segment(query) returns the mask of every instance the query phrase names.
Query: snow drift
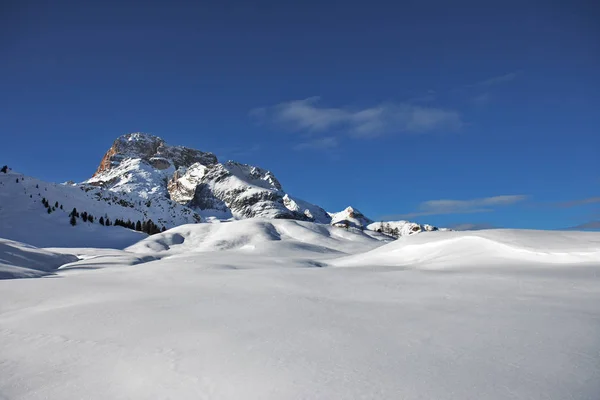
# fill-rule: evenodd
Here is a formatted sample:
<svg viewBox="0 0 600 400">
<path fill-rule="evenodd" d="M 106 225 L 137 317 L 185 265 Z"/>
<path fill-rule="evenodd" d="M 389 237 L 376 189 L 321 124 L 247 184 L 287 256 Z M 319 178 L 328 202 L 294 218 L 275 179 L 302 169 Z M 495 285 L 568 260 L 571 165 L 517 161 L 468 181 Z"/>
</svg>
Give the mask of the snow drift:
<svg viewBox="0 0 600 400">
<path fill-rule="evenodd" d="M 374 266 L 447 267 L 451 266 L 484 265 L 512 262 L 547 263 L 553 264 L 560 263 L 569 264 L 591 262 L 600 262 L 600 235 L 594 233 L 578 232 L 559 232 L 516 230 L 484 230 L 468 232 L 429 232 L 414 236 L 402 237 L 396 241 L 366 253 L 359 254 L 335 260 L 331 265 L 342 266 L 367 265 Z"/>
<path fill-rule="evenodd" d="M 40 277 L 51 273 L 64 264 L 76 261 L 78 258 L 72 255 L 55 253 L 41 249 L 19 242 L 4 239 L 0 239 L 0 279 L 23 278 Z"/>
</svg>

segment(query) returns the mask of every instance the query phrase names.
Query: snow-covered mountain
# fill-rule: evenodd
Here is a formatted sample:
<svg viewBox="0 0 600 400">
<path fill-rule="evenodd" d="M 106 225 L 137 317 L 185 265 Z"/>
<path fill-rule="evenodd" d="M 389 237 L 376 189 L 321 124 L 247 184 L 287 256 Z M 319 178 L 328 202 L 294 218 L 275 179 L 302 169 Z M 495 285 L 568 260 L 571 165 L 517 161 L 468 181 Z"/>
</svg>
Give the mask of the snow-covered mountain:
<svg viewBox="0 0 600 400">
<path fill-rule="evenodd" d="M 169 146 L 162 138 L 142 133 L 131 133 L 118 138 L 104 156 L 94 176 L 85 183 L 103 188 L 113 192 L 136 193 L 145 199 L 159 201 L 170 200 L 192 210 L 196 213 L 207 218 L 214 217 L 221 219 L 233 218 L 237 219 L 257 217 L 305 220 L 322 223 L 329 223 L 329 216 L 322 208 L 304 201 L 292 197 L 284 191 L 281 184 L 270 171 L 258 167 L 229 161 L 220 164 L 214 154 L 180 146 Z"/>
<path fill-rule="evenodd" d="M 71 181 L 61 184 L 49 183 L 11 171 L 0 174 L 0 237 L 21 241 L 39 246 L 58 245 L 63 243 L 62 237 L 72 247 L 74 242 L 89 246 L 118 247 L 139 239 L 139 234 L 119 233 L 122 228 L 98 224 L 101 218 L 114 223 L 117 219 L 130 227 L 138 222 L 151 221 L 160 230 L 191 223 L 250 218 L 289 219 L 378 231 L 380 226 L 351 206 L 338 213 L 329 213 L 319 206 L 290 195 L 271 171 L 262 168 L 233 161 L 222 162 L 212 153 L 180 146 L 171 146 L 159 137 L 141 133 L 132 133 L 118 137 L 105 154 L 92 178 L 78 184 Z M 400 221 L 385 224 L 393 228 L 381 230 L 388 235 L 398 236 L 438 229 L 430 226 Z M 73 208 L 92 216 L 88 221 L 79 216 L 74 228 L 70 219 Z M 52 236 L 41 234 L 50 231 L 57 233 Z M 36 231 L 31 231 L 30 226 L 41 227 Z M 74 230 L 79 233 L 72 238 Z"/>
</svg>

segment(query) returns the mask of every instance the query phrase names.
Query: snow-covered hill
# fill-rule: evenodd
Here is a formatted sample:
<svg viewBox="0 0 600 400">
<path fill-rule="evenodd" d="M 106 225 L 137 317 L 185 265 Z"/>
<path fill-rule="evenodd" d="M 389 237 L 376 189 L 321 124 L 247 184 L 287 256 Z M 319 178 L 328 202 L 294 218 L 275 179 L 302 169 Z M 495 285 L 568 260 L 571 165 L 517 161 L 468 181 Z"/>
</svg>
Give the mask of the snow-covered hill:
<svg viewBox="0 0 600 400">
<path fill-rule="evenodd" d="M 375 232 L 353 228 L 345 229 L 303 221 L 256 218 L 222 223 L 184 225 L 146 238 L 124 250 L 100 249 L 35 249 L 19 243 L 0 241 L 0 270 L 37 275 L 51 273 L 53 278 L 0 280 L 0 398 L 13 399 L 221 399 L 344 399 L 367 398 L 398 399 L 597 399 L 600 368 L 596 358 L 600 344 L 600 234 L 502 230 L 470 232 L 426 232 L 392 241 Z M 59 262 L 70 262 L 57 269 Z"/>
</svg>

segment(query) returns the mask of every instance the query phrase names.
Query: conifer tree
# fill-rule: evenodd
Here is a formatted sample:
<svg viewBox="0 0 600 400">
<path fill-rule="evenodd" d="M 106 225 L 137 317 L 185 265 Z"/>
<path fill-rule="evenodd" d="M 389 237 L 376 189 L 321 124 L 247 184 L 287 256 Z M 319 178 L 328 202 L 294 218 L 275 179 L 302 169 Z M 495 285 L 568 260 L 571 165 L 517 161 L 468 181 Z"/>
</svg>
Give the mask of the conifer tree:
<svg viewBox="0 0 600 400">
<path fill-rule="evenodd" d="M 139 219 L 136 223 L 135 228 L 136 231 L 142 231 L 142 226 L 140 221 Z"/>
<path fill-rule="evenodd" d="M 102 225 L 105 225 L 104 219 L 102 216 L 100 217 L 98 222 Z"/>
<path fill-rule="evenodd" d="M 76 224 L 76 218 L 74 214 L 72 216 L 71 214 L 70 223 L 73 226 L 77 225 Z"/>
</svg>

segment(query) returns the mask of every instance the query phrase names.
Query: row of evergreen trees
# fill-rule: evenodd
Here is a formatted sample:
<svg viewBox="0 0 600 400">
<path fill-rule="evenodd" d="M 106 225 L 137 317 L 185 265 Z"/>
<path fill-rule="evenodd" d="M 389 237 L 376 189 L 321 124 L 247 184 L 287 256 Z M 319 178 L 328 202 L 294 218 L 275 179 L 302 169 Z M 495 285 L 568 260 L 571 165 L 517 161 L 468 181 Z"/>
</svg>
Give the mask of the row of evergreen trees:
<svg viewBox="0 0 600 400">
<path fill-rule="evenodd" d="M 119 226 L 145 233 L 151 235 L 162 232 L 166 230 L 165 226 L 160 227 L 154 223 L 151 219 L 142 221 L 139 220 L 135 223 L 130 220 L 116 219 L 112 223 L 108 216 L 105 217 L 101 216 L 98 220 L 98 224 L 105 226 Z M 70 219 L 70 224 L 74 227 L 77 223 L 77 219 L 80 218 L 85 222 L 93 223 L 95 219 L 94 215 L 84 212 L 79 213 L 76 208 L 74 208 L 69 215 Z"/>
</svg>

